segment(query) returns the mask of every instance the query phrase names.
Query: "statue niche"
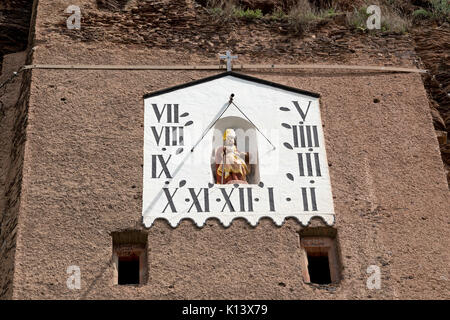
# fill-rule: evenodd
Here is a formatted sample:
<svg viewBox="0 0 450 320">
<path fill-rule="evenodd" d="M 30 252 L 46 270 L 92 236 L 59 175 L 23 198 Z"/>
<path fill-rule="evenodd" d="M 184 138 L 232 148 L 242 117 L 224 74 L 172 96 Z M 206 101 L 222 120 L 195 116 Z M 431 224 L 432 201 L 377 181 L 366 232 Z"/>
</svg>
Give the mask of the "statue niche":
<svg viewBox="0 0 450 320">
<path fill-rule="evenodd" d="M 211 174 L 212 182 L 216 184 L 258 184 L 260 180 L 257 137 L 255 128 L 249 121 L 237 116 L 227 116 L 219 119 L 215 124 L 212 137 L 212 147 L 210 155 Z"/>
<path fill-rule="evenodd" d="M 251 173 L 251 167 L 249 161 L 249 152 L 242 152 L 238 150 L 236 140 L 236 133 L 233 129 L 227 128 L 223 135 L 223 145 L 217 148 L 215 154 L 215 175 L 217 184 L 248 184 L 247 176 Z"/>
</svg>

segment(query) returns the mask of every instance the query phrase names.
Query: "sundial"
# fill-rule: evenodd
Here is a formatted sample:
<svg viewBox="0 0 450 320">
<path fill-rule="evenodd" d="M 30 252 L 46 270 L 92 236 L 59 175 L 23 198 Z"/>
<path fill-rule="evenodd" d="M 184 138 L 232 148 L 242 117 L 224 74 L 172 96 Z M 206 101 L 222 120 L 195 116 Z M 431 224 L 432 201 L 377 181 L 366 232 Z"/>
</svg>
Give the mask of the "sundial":
<svg viewBox="0 0 450 320">
<path fill-rule="evenodd" d="M 262 217 L 268 217 L 281 226 L 287 217 L 293 217 L 306 226 L 312 217 L 318 216 L 331 226 L 334 222 L 334 209 L 320 112 L 319 95 L 302 90 L 232 72 L 221 74 L 149 94 L 144 97 L 145 105 L 143 207 L 142 211 L 144 224 L 149 228 L 156 219 L 166 219 L 174 228 L 182 219 L 191 219 L 200 227 L 209 218 L 217 218 L 225 226 L 229 226 L 234 219 L 243 218 L 255 226 Z"/>
</svg>

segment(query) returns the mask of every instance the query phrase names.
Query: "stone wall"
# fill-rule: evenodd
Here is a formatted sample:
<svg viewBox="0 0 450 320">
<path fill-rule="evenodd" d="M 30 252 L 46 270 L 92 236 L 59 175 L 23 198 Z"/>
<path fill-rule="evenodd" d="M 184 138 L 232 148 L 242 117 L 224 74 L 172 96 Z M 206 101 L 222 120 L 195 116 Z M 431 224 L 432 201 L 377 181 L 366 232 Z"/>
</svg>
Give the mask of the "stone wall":
<svg viewBox="0 0 450 320">
<path fill-rule="evenodd" d="M 51 19 L 42 20 L 42 41 L 48 39 L 59 40 L 66 43 L 70 40 L 91 44 L 110 43 L 118 45 L 125 45 L 181 51 L 204 55 L 216 58 L 218 53 L 228 49 L 243 55 L 248 55 L 252 61 L 257 63 L 260 59 L 270 58 L 273 63 L 328 62 L 350 62 L 362 57 L 366 64 L 386 63 L 398 65 L 409 65 L 416 59 L 410 37 L 398 35 L 368 36 L 352 33 L 344 23 L 345 18 L 341 15 L 334 18 L 321 21 L 312 32 L 305 35 L 297 34 L 287 22 L 270 19 L 263 19 L 253 22 L 240 19 L 226 21 L 210 12 L 203 6 L 193 0 L 161 0 L 157 1 L 130 1 L 119 10 L 106 8 L 95 1 L 86 1 L 81 5 L 82 15 L 82 29 L 76 33 L 65 27 L 67 15 L 60 14 Z M 59 9 L 62 14 L 64 9 L 62 5 Z"/>
<path fill-rule="evenodd" d="M 3 91 L 0 97 L 0 138 L 2 142 L 0 146 L 0 240 L 0 299 L 12 297 L 12 288 L 14 269 L 18 219 L 22 181 L 23 158 L 25 137 L 25 131 L 27 119 L 27 112 L 30 76 L 30 72 L 20 74 L 1 91 Z M 3 73 L 0 79 L 1 84 L 15 71 L 25 64 L 26 58 L 26 52 L 11 54 L 5 56 L 3 66 Z"/>
<path fill-rule="evenodd" d="M 10 207 L 20 211 L 20 219 L 12 218 L 2 225 L 2 234 L 16 239 L 14 279 L 10 288 L 10 266 L 1 283 L 4 297 L 19 299 L 68 299 L 91 298 L 104 299 L 193 298 L 368 299 L 425 298 L 448 299 L 448 191 L 425 90 L 420 75 L 377 72 L 283 71 L 245 71 L 251 75 L 321 94 L 321 108 L 337 223 L 332 229 L 337 236 L 342 266 L 342 279 L 339 285 L 324 288 L 303 283 L 299 234 L 318 234 L 290 219 L 280 229 L 267 219 L 254 228 L 239 219 L 227 228 L 210 219 L 202 230 L 185 220 L 175 230 L 161 220 L 147 230 L 149 278 L 145 286 L 113 286 L 112 233 L 123 230 L 141 229 L 143 124 L 143 94 L 215 74 L 210 71 L 111 71 L 35 70 L 24 75 L 31 80 L 28 113 L 25 105 L 28 87 L 24 86 L 12 126 L 13 170 L 9 170 Z M 324 62 L 412 66 L 419 63 L 409 36 L 361 36 L 352 34 L 330 21 L 311 34 L 301 37 L 288 33 L 287 26 L 274 22 L 251 24 L 241 21 L 226 23 L 213 20 L 191 1 L 133 1 L 119 11 L 99 7 L 96 0 L 79 0 L 83 16 L 81 32 L 65 28 L 67 0 L 39 0 L 32 64 L 204 64 L 217 63 L 217 53 L 229 48 L 240 55 L 239 62 L 276 63 Z M 382 290 L 369 291 L 366 286 L 367 267 L 373 263 L 381 268 Z M 66 268 L 72 265 L 81 266 L 81 290 L 68 290 Z M 20 171 L 24 176 L 18 204 Z M 28 124 L 25 145 L 23 128 L 28 115 Z M 9 262 L 14 248 L 6 254 Z M 23 171 L 18 160 L 23 155 Z"/>
</svg>

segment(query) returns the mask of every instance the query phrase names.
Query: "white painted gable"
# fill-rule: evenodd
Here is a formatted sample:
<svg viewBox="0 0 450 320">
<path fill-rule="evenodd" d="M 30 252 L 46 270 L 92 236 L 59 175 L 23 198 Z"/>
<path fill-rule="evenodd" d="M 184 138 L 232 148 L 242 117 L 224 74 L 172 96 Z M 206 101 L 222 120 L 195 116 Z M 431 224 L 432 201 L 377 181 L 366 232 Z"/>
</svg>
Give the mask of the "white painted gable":
<svg viewBox="0 0 450 320">
<path fill-rule="evenodd" d="M 187 218 L 194 220 L 198 226 L 202 226 L 207 218 L 217 218 L 227 227 L 233 219 L 240 217 L 247 219 L 252 225 L 256 225 L 261 217 L 270 217 L 279 226 L 288 217 L 294 217 L 305 226 L 313 216 L 320 216 L 330 225 L 334 223 L 334 212 L 328 167 L 321 121 L 318 95 L 234 73 L 227 73 L 145 96 L 145 111 L 143 199 L 143 222 L 149 228 L 156 218 L 167 219 L 172 226 L 176 226 L 180 220 Z M 250 161 L 256 169 L 248 184 L 225 185 L 215 184 L 214 167 L 214 149 L 222 144 L 223 130 L 230 127 L 249 136 L 246 146 L 244 139 L 238 139 L 238 149 L 250 152 Z M 230 94 L 234 94 L 233 103 L 229 104 Z"/>
</svg>

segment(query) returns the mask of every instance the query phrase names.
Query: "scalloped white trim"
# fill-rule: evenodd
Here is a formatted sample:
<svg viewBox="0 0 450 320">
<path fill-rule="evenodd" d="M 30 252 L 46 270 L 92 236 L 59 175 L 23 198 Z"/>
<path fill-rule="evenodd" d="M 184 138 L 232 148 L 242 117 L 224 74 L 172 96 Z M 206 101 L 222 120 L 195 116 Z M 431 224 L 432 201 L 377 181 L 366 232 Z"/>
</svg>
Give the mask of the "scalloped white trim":
<svg viewBox="0 0 450 320">
<path fill-rule="evenodd" d="M 182 220 L 191 220 L 199 227 L 203 227 L 207 220 L 213 218 L 219 220 L 224 227 L 229 227 L 235 219 L 241 218 L 246 220 L 251 226 L 256 227 L 259 223 L 260 219 L 265 218 L 270 218 L 278 227 L 282 226 L 287 218 L 294 218 L 304 226 L 308 225 L 313 217 L 321 218 L 329 227 L 335 224 L 335 214 L 305 214 L 295 215 L 289 214 L 283 215 L 279 214 L 270 216 L 266 215 L 247 214 L 245 215 L 238 215 L 232 216 L 223 215 L 219 217 L 215 216 L 201 215 L 187 217 L 180 215 L 175 215 L 170 217 L 152 216 L 148 216 L 143 219 L 145 227 L 150 228 L 156 219 L 161 219 L 165 220 L 174 228 L 178 226 Z"/>
</svg>

